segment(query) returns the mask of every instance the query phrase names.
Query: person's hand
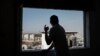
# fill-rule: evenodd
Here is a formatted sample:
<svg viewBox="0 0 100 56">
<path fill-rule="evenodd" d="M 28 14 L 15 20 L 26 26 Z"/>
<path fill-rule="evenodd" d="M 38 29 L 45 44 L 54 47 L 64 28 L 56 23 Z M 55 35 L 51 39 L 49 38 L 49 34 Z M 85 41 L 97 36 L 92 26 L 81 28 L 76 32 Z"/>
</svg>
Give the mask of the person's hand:
<svg viewBox="0 0 100 56">
<path fill-rule="evenodd" d="M 45 25 L 44 27 L 44 31 L 47 32 L 49 29 L 50 28 Z"/>
</svg>

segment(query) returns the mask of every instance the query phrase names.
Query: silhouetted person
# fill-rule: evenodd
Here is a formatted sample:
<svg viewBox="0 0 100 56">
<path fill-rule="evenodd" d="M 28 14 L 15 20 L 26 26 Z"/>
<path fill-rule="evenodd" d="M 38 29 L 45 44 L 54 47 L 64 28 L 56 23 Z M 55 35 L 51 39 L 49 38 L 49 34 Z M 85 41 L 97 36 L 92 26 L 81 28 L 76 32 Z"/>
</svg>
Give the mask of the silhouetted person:
<svg viewBox="0 0 100 56">
<path fill-rule="evenodd" d="M 47 44 L 50 45 L 51 43 L 51 46 L 47 49 L 47 53 L 50 49 L 54 48 L 52 47 L 54 46 L 56 52 L 56 56 L 69 56 L 69 52 L 68 45 L 65 32 L 64 28 L 59 24 L 59 21 L 57 16 L 56 15 L 52 15 L 50 18 L 50 22 L 52 26 L 52 27 L 49 32 L 49 36 L 48 33 L 48 29 L 50 28 L 45 26 L 47 25 L 44 26 L 45 34 L 45 39 Z"/>
</svg>

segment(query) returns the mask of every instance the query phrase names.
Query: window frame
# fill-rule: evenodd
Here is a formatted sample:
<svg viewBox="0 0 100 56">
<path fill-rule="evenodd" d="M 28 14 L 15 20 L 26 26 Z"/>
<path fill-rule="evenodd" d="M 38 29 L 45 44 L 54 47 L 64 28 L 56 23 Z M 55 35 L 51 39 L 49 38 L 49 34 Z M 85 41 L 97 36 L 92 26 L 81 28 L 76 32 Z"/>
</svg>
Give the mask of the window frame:
<svg viewBox="0 0 100 56">
<path fill-rule="evenodd" d="M 83 14 L 83 19 L 84 23 L 83 21 L 84 27 L 84 32 L 83 30 L 84 34 L 84 43 L 87 43 L 85 44 L 84 44 L 84 48 L 80 49 L 82 48 L 76 49 L 69 49 L 72 51 L 77 50 L 81 50 L 90 48 L 90 31 L 89 27 L 90 29 L 89 20 L 89 12 L 86 10 L 87 11 L 83 10 L 84 16 Z M 16 9 L 18 10 L 17 15 L 18 16 L 17 19 L 18 19 L 17 22 L 17 38 L 18 36 L 17 41 L 18 45 L 17 48 L 20 53 L 24 53 L 22 50 L 21 46 L 22 44 L 22 14 L 23 10 L 22 12 L 22 7 L 27 7 L 22 5 L 18 7 L 20 8 Z M 24 51 L 27 52 L 31 52 L 29 53 L 34 52 L 40 52 L 42 50 L 38 51 L 34 50 L 32 51 Z M 32 6 L 34 7 L 31 8 L 38 8 L 36 7 Z M 53 9 L 55 8 L 51 8 L 49 9 Z M 38 7 L 41 8 L 43 7 Z M 48 9 L 50 8 L 45 8 Z M 66 8 L 65 10 L 67 10 Z M 53 49 L 52 51 L 54 51 Z M 58 9 L 59 9 L 59 8 L 58 7 Z M 87 34 L 88 34 L 88 35 L 87 36 Z"/>
</svg>

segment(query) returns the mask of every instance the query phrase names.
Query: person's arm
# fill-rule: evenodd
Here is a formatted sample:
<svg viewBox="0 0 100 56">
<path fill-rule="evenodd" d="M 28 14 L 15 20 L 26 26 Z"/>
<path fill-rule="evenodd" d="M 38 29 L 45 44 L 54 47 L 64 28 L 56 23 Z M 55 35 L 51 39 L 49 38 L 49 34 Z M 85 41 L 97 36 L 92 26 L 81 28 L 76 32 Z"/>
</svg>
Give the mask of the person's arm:
<svg viewBox="0 0 100 56">
<path fill-rule="evenodd" d="M 52 42 L 51 45 L 48 49 L 42 51 L 43 56 L 44 55 L 48 53 L 54 46 L 54 44 Z"/>
<path fill-rule="evenodd" d="M 45 34 L 45 38 L 47 45 L 51 45 L 50 44 L 52 41 L 50 37 L 48 35 L 48 29 L 50 28 L 45 26 L 47 25 L 44 26 Z"/>
<path fill-rule="evenodd" d="M 54 46 L 53 42 L 51 45 L 47 50 L 47 51 L 51 50 Z"/>
</svg>

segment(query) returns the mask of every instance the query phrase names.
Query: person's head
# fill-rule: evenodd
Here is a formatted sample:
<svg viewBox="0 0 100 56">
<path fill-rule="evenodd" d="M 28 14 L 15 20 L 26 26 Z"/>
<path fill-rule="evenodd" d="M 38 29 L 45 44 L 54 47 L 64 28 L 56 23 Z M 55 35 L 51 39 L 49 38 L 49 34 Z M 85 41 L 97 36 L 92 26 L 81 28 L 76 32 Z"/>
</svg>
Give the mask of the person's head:
<svg viewBox="0 0 100 56">
<path fill-rule="evenodd" d="M 50 22 L 52 26 L 56 26 L 54 25 L 59 24 L 59 21 L 57 16 L 56 15 L 52 15 L 50 18 Z"/>
</svg>

